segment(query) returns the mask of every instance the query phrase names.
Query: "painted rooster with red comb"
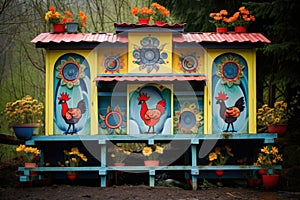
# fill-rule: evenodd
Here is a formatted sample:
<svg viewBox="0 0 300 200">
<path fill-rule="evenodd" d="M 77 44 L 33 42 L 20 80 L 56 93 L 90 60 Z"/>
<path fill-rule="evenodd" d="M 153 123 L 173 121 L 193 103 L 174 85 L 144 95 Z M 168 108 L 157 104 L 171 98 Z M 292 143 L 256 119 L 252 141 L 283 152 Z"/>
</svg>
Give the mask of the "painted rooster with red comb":
<svg viewBox="0 0 300 200">
<path fill-rule="evenodd" d="M 226 94 L 222 92 L 220 92 L 217 97 L 215 97 L 217 101 L 216 100 L 216 104 L 220 104 L 220 116 L 228 125 L 227 124 L 227 129 L 223 132 L 229 132 L 228 130 L 231 124 L 232 129 L 231 132 L 235 132 L 233 123 L 235 122 L 240 115 L 240 114 L 244 109 L 244 97 L 240 97 L 236 102 L 234 106 L 230 107 L 226 107 L 226 106 L 225 102 L 228 98 Z"/>
<path fill-rule="evenodd" d="M 150 130 L 152 126 L 153 132 L 151 133 L 155 133 L 154 128 L 155 125 L 159 122 L 160 118 L 165 112 L 165 108 L 166 104 L 165 99 L 160 100 L 157 104 L 156 107 L 156 109 L 148 109 L 146 102 L 150 97 L 143 93 L 137 98 L 139 102 L 138 104 L 141 105 L 140 116 L 146 125 L 149 126 L 148 132 L 146 133 L 150 133 Z"/>
<path fill-rule="evenodd" d="M 61 97 L 58 98 L 59 102 L 57 103 L 62 105 L 62 111 L 61 113 L 63 118 L 68 125 L 69 123 L 69 126 L 67 130 L 64 134 L 72 134 L 76 133 L 75 129 L 75 125 L 81 118 L 83 113 L 84 114 L 86 111 L 86 106 L 84 100 L 85 99 L 80 100 L 78 103 L 76 108 L 69 108 L 67 102 L 68 101 L 71 99 L 67 93 L 61 93 Z M 70 132 L 69 131 L 72 125 L 74 131 Z"/>
</svg>

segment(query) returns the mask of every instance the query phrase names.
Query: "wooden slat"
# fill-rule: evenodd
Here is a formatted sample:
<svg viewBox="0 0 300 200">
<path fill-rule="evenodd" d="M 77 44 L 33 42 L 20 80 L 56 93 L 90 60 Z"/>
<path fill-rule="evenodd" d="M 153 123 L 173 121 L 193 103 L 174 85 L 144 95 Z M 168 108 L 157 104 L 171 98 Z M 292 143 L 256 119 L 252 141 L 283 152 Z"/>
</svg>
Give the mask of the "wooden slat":
<svg viewBox="0 0 300 200">
<path fill-rule="evenodd" d="M 13 136 L 6 134 L 0 134 L 0 143 L 2 144 L 6 144 L 15 145 L 24 144 L 24 141 L 18 139 L 14 136 Z"/>
</svg>

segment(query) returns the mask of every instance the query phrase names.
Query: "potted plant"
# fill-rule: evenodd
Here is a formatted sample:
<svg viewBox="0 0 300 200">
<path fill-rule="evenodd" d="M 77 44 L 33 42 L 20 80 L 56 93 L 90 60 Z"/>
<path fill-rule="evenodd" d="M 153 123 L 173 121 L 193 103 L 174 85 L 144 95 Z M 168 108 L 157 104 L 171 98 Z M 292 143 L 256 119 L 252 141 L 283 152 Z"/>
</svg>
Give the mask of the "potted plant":
<svg viewBox="0 0 300 200">
<path fill-rule="evenodd" d="M 27 147 L 26 145 L 22 144 L 21 144 L 16 148 L 16 152 L 21 155 L 22 159 L 26 160 L 25 161 L 24 167 L 27 168 L 33 168 L 37 167 L 38 163 L 40 159 L 40 150 L 36 148 L 32 147 Z"/>
<path fill-rule="evenodd" d="M 271 146 L 264 146 L 260 151 L 260 153 L 258 153 L 258 157 L 256 162 L 253 164 L 256 166 L 260 166 L 264 169 L 265 173 L 265 174 L 262 175 L 262 181 L 266 189 L 275 189 L 278 184 L 279 180 L 279 176 L 278 174 L 274 174 L 274 166 L 277 164 L 282 162 L 283 161 L 282 154 L 279 154 L 279 151 L 277 147 Z"/>
<path fill-rule="evenodd" d="M 145 157 L 144 165 L 147 166 L 159 166 L 159 159 L 158 161 L 159 156 L 163 154 L 164 150 L 164 147 L 156 144 L 157 145 L 146 146 L 143 148 L 142 153 Z"/>
<path fill-rule="evenodd" d="M 81 153 L 77 147 L 72 147 L 70 151 L 66 150 L 64 150 L 64 156 L 65 154 L 64 162 L 62 165 L 59 161 L 59 165 L 69 167 L 79 167 L 77 166 L 81 165 L 82 161 L 87 162 L 88 159 L 87 158 L 83 153 Z M 74 180 L 76 177 L 76 172 L 71 170 L 72 171 L 68 171 L 67 175 L 70 180 Z"/>
<path fill-rule="evenodd" d="M 28 140 L 31 139 L 32 135 L 33 135 L 34 131 L 38 131 L 38 126 L 39 128 L 42 124 L 44 106 L 43 103 L 38 101 L 37 99 L 33 99 L 30 95 L 27 95 L 21 99 L 14 101 L 6 103 L 5 109 L 4 112 L 6 116 L 6 118 L 8 122 L 8 126 L 13 128 L 14 131 L 18 139 L 24 140 Z"/>
<path fill-rule="evenodd" d="M 72 16 L 72 13 L 69 11 L 67 10 L 65 11 L 66 17 L 63 17 L 63 22 L 66 23 L 67 28 L 67 32 L 70 33 L 76 33 L 78 32 L 76 31 L 83 32 L 83 28 L 86 32 L 86 23 L 87 17 L 83 11 L 79 11 L 79 19 L 76 20 L 76 22 Z"/>
<path fill-rule="evenodd" d="M 213 19 L 212 20 L 208 20 L 216 26 L 216 31 L 219 33 L 223 33 L 227 32 L 228 22 L 229 24 L 229 19 L 226 17 L 228 14 L 227 10 L 223 10 L 225 9 L 221 10 L 220 12 L 216 13 L 211 13 L 210 12 L 209 17 Z"/>
<path fill-rule="evenodd" d="M 149 8 L 145 7 L 138 9 L 137 7 L 133 7 L 131 11 L 131 12 L 133 15 L 138 17 L 138 23 L 141 24 L 149 24 L 150 17 L 152 16 L 153 12 L 153 10 Z"/>
<path fill-rule="evenodd" d="M 238 12 L 235 12 L 233 16 L 228 19 L 231 25 L 235 27 L 235 32 L 246 32 L 246 29 L 249 24 L 254 21 L 255 21 L 255 17 L 249 13 L 251 12 L 244 7 L 246 6 L 241 6 L 243 7 L 240 7 Z"/>
<path fill-rule="evenodd" d="M 282 136 L 285 134 L 287 127 L 287 123 L 289 119 L 292 115 L 292 110 L 288 109 L 287 103 L 283 101 L 277 101 L 276 103 L 275 101 L 273 108 L 270 107 L 266 104 L 259 108 L 257 112 L 257 121 L 258 125 L 267 126 L 268 128 L 268 132 L 271 133 L 276 133 L 280 136 Z"/>
<path fill-rule="evenodd" d="M 130 151 L 126 151 L 122 146 L 113 146 L 115 147 L 111 150 L 112 154 L 111 152 L 111 157 L 113 161 L 115 166 L 124 166 L 125 164 L 124 162 L 128 157 L 131 153 Z"/>
<path fill-rule="evenodd" d="M 170 14 L 169 10 L 168 10 L 163 6 L 157 3 L 152 3 L 152 7 L 154 12 L 153 13 L 152 18 L 154 22 L 154 24 L 158 25 L 162 25 L 166 23 L 167 22 L 167 18 L 168 18 Z"/>
<path fill-rule="evenodd" d="M 56 10 L 54 6 L 49 6 L 49 11 L 46 12 L 45 16 L 45 20 L 51 24 L 53 25 L 53 32 L 56 33 L 61 33 L 65 31 L 65 23 L 63 21 L 63 16 Z"/>
<path fill-rule="evenodd" d="M 230 146 L 228 145 L 223 146 L 225 147 L 221 147 L 219 146 L 215 147 L 214 151 L 208 154 L 210 155 L 208 156 L 209 162 L 209 166 L 211 166 L 214 164 L 218 166 L 220 166 L 225 165 L 229 158 L 234 156 L 234 155 Z M 216 173 L 218 177 L 220 177 L 224 174 L 224 170 L 220 169 L 222 170 L 216 170 Z"/>
</svg>

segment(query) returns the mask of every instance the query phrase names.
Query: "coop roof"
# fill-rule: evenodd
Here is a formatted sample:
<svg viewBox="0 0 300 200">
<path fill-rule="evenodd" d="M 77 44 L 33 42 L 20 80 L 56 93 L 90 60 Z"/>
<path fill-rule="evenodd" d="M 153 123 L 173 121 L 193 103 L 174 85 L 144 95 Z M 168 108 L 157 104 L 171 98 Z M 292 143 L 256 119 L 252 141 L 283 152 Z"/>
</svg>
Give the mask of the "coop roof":
<svg viewBox="0 0 300 200">
<path fill-rule="evenodd" d="M 57 34 L 51 33 L 41 33 L 30 42 L 36 44 L 36 47 L 43 48 L 55 48 L 59 49 L 70 48 L 94 48 L 101 43 L 107 42 L 110 43 L 127 43 L 128 39 L 126 34 L 102 33 L 72 33 L 74 34 L 62 33 Z M 236 48 L 247 47 L 254 48 L 266 43 L 272 43 L 265 36 L 260 33 L 241 33 L 229 32 L 225 33 L 207 32 L 196 32 L 192 33 L 179 33 L 173 34 L 173 42 L 180 43 L 190 43 L 195 42 L 207 47 L 215 48 L 227 46 L 236 46 Z"/>
</svg>

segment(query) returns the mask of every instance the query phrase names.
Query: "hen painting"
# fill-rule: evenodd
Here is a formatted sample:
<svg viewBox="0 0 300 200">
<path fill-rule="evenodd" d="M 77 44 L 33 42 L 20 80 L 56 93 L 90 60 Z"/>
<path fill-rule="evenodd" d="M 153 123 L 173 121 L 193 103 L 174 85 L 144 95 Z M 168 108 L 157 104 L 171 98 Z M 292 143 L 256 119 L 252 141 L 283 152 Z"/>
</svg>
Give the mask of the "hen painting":
<svg viewBox="0 0 300 200">
<path fill-rule="evenodd" d="M 80 100 L 78 103 L 76 108 L 69 108 L 67 102 L 68 101 L 71 99 L 67 93 L 61 93 L 61 97 L 58 98 L 59 102 L 57 103 L 62 105 L 62 109 L 61 114 L 66 123 L 69 125 L 67 130 L 64 134 L 72 134 L 76 133 L 75 129 L 75 125 L 81 118 L 83 113 L 84 114 L 86 111 L 86 106 L 84 100 L 85 99 Z M 69 131 L 72 125 L 74 131 L 70 132 Z"/>
<path fill-rule="evenodd" d="M 155 109 L 148 109 L 148 107 L 146 101 L 148 101 L 150 97 L 146 94 L 144 93 L 143 93 L 137 98 L 139 102 L 138 104 L 141 105 L 140 116 L 141 118 L 147 126 L 149 126 L 148 132 L 145 133 L 150 133 L 151 127 L 153 131 L 152 133 L 155 133 L 154 127 L 159 121 L 161 117 L 165 112 L 166 103 L 165 99 L 160 100 L 157 104 Z"/>
<path fill-rule="evenodd" d="M 225 103 L 225 102 L 228 98 L 226 94 L 222 92 L 220 92 L 217 97 L 215 97 L 217 101 L 216 100 L 216 104 L 220 104 L 220 109 L 219 113 L 221 118 L 228 124 L 226 130 L 223 131 L 225 132 L 229 132 L 229 130 L 230 124 L 232 128 L 230 132 L 235 132 L 233 123 L 235 122 L 240 115 L 240 114 L 244 109 L 244 97 L 240 97 L 232 107 L 227 107 Z"/>
</svg>

